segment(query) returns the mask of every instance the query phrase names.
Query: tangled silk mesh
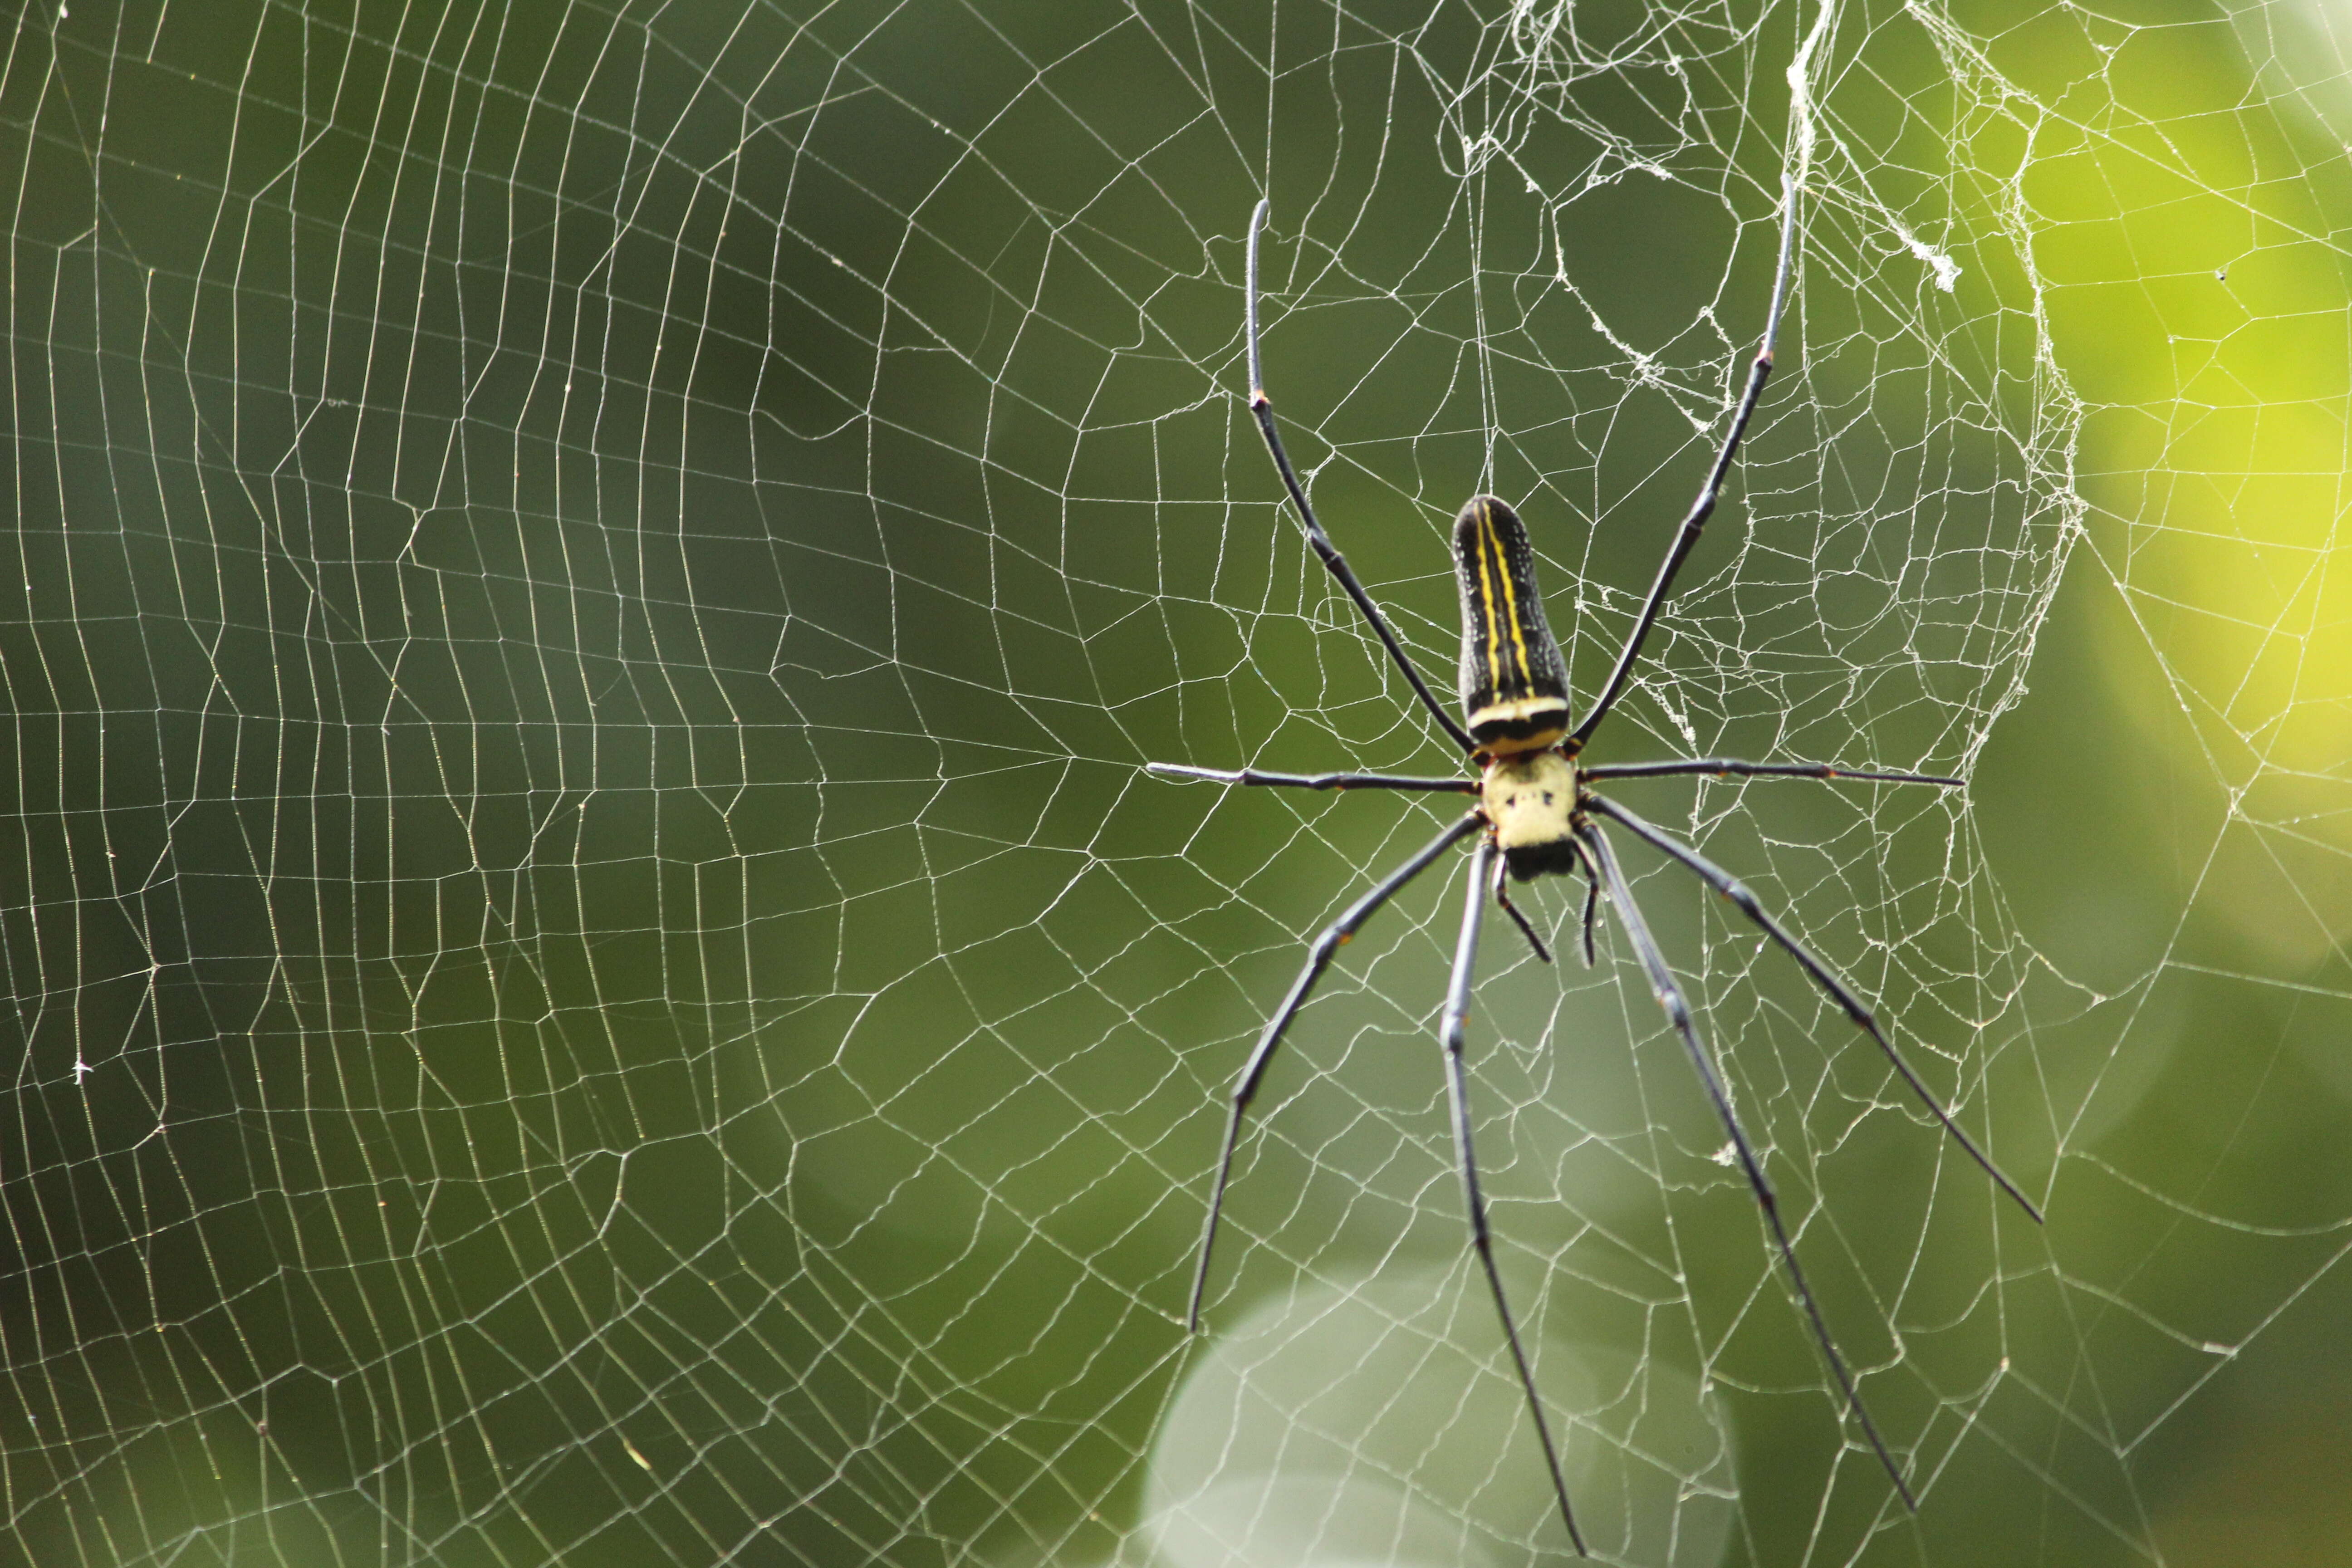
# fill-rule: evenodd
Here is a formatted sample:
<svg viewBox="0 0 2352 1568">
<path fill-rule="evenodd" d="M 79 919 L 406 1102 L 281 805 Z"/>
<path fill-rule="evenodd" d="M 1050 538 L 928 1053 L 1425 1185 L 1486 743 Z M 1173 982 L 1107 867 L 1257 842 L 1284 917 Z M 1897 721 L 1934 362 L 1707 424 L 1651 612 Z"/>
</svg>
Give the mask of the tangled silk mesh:
<svg viewBox="0 0 2352 1568">
<path fill-rule="evenodd" d="M 1287 517 L 1242 399 L 1242 237 L 1267 193 L 1267 377 L 1317 505 L 1442 690 L 1456 639 L 1446 523 L 1487 489 L 1527 516 L 1581 700 L 1590 701 L 1727 423 L 1794 190 L 1795 267 L 1780 361 L 1727 498 L 1595 759 L 1726 754 L 1959 773 L 1967 790 L 1663 780 L 1620 792 L 1745 878 L 1880 1008 L 1909 1058 L 2053 1217 L 2037 1231 L 1947 1142 L 1834 1008 L 1683 874 L 1622 847 L 1769 1167 L 1832 1326 L 1925 1507 L 1907 1517 L 1832 1393 L 1698 1090 L 1605 909 L 1600 966 L 1547 968 L 1490 922 L 1472 1033 L 1478 1134 L 1507 1277 L 1596 1552 L 1629 1563 L 2164 1560 L 2179 1467 L 2226 1370 L 2326 1285 L 2352 1199 L 2316 1131 L 2284 1196 L 2266 1125 L 2335 1125 L 2342 672 L 2325 647 L 2343 421 L 2341 67 L 2302 12 L 2128 16 L 1914 4 L 882 5 L 71 4 L 24 13 L 0 58 L 10 246 L 9 474 L 19 563 L 0 625 L 14 792 L 1 921 L 17 1060 L 0 1151 L 1 1559 L 29 1563 L 1527 1563 L 1567 1549 L 1464 1227 L 1433 1028 L 1461 890 L 1450 859 L 1364 931 L 1301 1018 L 1242 1146 L 1201 1340 L 1181 1321 L 1225 1092 L 1312 933 L 1460 805 L 1162 783 L 1141 763 L 1441 771 L 1455 764 Z M 1523 900 L 1568 951 L 1582 889 L 1559 880 Z M 2034 703 L 2117 683 L 2108 728 Z M 2147 1102 L 2216 1040 L 2240 1067 Z"/>
</svg>

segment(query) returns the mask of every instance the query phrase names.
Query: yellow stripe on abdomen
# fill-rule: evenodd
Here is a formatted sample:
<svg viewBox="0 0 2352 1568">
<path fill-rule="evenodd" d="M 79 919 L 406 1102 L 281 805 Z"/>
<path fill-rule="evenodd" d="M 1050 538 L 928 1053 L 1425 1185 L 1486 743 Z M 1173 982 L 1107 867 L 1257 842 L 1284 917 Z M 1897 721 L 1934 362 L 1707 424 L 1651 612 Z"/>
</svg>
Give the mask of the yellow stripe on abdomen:
<svg viewBox="0 0 2352 1568">
<path fill-rule="evenodd" d="M 1479 510 L 1482 579 L 1499 579 L 1502 585 L 1502 616 L 1497 617 L 1491 585 L 1486 592 L 1486 633 L 1491 685 L 1499 692 L 1505 688 L 1500 656 L 1506 625 L 1517 675 L 1516 686 L 1522 689 L 1533 684 L 1517 598 L 1517 583 L 1508 569 L 1507 559 L 1489 507 L 1482 505 Z"/>
<path fill-rule="evenodd" d="M 1490 509 L 1482 505 L 1479 510 L 1479 563 L 1483 604 L 1483 616 L 1490 686 L 1498 690 L 1503 683 L 1498 657 L 1497 620 L 1494 581 L 1498 577 L 1508 578 L 1503 571 L 1498 542 L 1493 528 Z"/>
<path fill-rule="evenodd" d="M 1568 705 L 1564 661 L 1549 631 L 1534 574 L 1533 556 L 1524 529 L 1507 502 L 1483 495 L 1466 503 L 1454 521 L 1454 546 L 1462 600 L 1461 699 L 1476 753 L 1491 757 L 1551 746 L 1566 733 Z"/>
</svg>

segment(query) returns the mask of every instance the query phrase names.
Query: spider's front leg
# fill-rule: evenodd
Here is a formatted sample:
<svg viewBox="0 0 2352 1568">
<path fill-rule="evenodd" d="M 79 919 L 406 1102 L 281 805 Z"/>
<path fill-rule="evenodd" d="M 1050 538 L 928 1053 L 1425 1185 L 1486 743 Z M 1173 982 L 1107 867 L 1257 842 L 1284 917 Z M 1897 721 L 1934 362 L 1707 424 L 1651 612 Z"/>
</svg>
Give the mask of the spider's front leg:
<svg viewBox="0 0 2352 1568">
<path fill-rule="evenodd" d="M 1778 1255 L 1819 1348 L 1845 1398 L 1846 1405 L 1907 1509 L 1916 1513 L 1918 1504 L 1906 1475 L 1878 1431 L 1861 1396 L 1857 1382 L 1837 1348 L 1800 1263 L 1772 1186 L 1730 1100 L 1729 1094 L 1697 1029 L 1694 1016 L 1598 823 L 1582 819 L 1577 831 L 1601 873 L 1621 929 L 1633 947 L 1654 995 L 1679 1037 L 1704 1090 L 1727 1133 L 1741 1170 L 1762 1213 Z"/>
<path fill-rule="evenodd" d="M 1446 1058 L 1449 1103 L 1472 1244 L 1479 1258 L 1547 1464 L 1562 1520 L 1580 1555 L 1590 1554 L 1574 1518 L 1557 1447 L 1547 1420 L 1495 1257 L 1493 1240 L 1476 1167 L 1464 1047 L 1485 899 L 1488 898 L 1488 868 L 1502 868 L 1491 835 L 1479 840 L 1467 880 L 1464 917 L 1440 1026 L 1440 1041 Z"/>
<path fill-rule="evenodd" d="M 1454 845 L 1485 826 L 1483 816 L 1474 812 L 1446 828 L 1408 861 L 1361 897 L 1316 939 L 1306 963 L 1279 1008 L 1267 1022 L 1232 1092 L 1229 1120 L 1210 1202 L 1188 1310 L 1188 1329 L 1199 1331 L 1202 1307 L 1224 1194 L 1246 1112 L 1287 1029 L 1338 952 L 1377 910 Z"/>
<path fill-rule="evenodd" d="M 1840 975 L 1777 921 L 1742 882 L 1688 846 L 1623 806 L 1590 793 L 1584 797 L 1588 808 L 1610 818 L 1692 872 L 1741 911 L 1769 940 L 1779 945 L 1878 1047 L 1885 1058 L 1961 1150 L 2037 1224 L 2044 1222 L 2042 1211 L 1969 1135 L 1896 1048 L 1869 1007 Z"/>
</svg>

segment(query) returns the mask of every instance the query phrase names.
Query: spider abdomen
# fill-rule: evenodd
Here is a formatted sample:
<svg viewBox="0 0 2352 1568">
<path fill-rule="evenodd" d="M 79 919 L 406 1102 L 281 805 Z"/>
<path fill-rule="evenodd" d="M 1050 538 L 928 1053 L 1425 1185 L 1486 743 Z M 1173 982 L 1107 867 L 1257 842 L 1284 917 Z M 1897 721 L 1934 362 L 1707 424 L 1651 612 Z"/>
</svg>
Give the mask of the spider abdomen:
<svg viewBox="0 0 2352 1568">
<path fill-rule="evenodd" d="M 1524 525 L 1507 503 L 1492 496 L 1476 496 L 1457 517 L 1454 539 L 1462 602 L 1463 644 L 1459 689 L 1467 726 L 1479 755 L 1493 757 L 1541 751 L 1559 742 L 1568 731 L 1570 713 L 1565 661 L 1546 621 L 1535 574 L 1533 553 Z"/>
<path fill-rule="evenodd" d="M 1479 788 L 1482 809 L 1512 878 L 1524 881 L 1544 874 L 1565 874 L 1578 866 L 1573 833 L 1579 786 L 1575 766 L 1556 751 L 1521 752 L 1496 759 L 1486 765 Z"/>
</svg>

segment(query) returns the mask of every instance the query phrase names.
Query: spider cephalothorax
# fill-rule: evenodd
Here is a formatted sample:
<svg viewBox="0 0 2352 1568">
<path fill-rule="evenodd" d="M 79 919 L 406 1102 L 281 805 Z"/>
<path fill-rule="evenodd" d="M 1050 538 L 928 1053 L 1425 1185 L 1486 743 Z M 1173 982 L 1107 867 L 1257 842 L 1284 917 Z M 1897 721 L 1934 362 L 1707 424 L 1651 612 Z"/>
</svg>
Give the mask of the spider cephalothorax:
<svg viewBox="0 0 2352 1568">
<path fill-rule="evenodd" d="M 1572 1542 L 1583 1552 L 1559 1458 L 1496 1267 L 1474 1155 L 1464 1047 L 1481 919 L 1488 898 L 1511 915 L 1539 958 L 1550 961 L 1539 934 L 1505 893 L 1505 873 L 1523 882 L 1546 874 L 1581 873 L 1588 884 L 1581 926 L 1586 963 L 1592 963 L 1598 899 L 1604 890 L 1651 987 L 1682 1041 L 1761 1210 L 1780 1261 L 1846 1404 L 1907 1506 L 1917 1506 L 1905 1474 L 1875 1428 L 1808 1286 L 1763 1168 L 1598 818 L 1605 818 L 1685 868 L 1741 910 L 1860 1027 L 1957 1143 L 2037 1222 L 2040 1211 L 1978 1148 L 1898 1053 L 1857 994 L 1772 918 L 1745 886 L 1688 845 L 1587 786 L 1603 779 L 1698 774 L 1798 777 L 1958 787 L 1958 780 L 1917 773 L 1715 758 L 1593 765 L 1580 760 L 1586 743 L 1624 690 L 1645 639 L 1714 506 L 1772 365 L 1772 343 L 1789 278 L 1790 230 L 1785 211 L 1779 266 L 1763 340 L 1709 475 L 1668 548 L 1657 576 L 1598 698 L 1572 730 L 1567 662 L 1545 619 L 1528 534 L 1512 508 L 1493 496 L 1476 496 L 1459 513 L 1453 534 L 1462 601 L 1463 648 L 1459 684 L 1464 722 L 1448 714 L 1319 522 L 1283 447 L 1263 385 L 1257 317 L 1257 245 L 1269 204 L 1260 202 L 1250 225 L 1245 313 L 1252 410 L 1313 549 L 1357 606 L 1428 713 L 1478 769 L 1476 777 L 1421 778 L 1364 773 L 1291 774 L 1150 763 L 1154 773 L 1227 784 L 1474 794 L 1479 804 L 1349 907 L 1313 944 L 1306 965 L 1261 1035 L 1235 1085 L 1194 1278 L 1189 1321 L 1197 1329 L 1223 1196 L 1244 1120 L 1284 1035 L 1342 943 L 1403 887 L 1463 840 L 1475 839 L 1461 935 L 1439 1028 L 1469 1225 Z"/>
<path fill-rule="evenodd" d="M 1556 749 L 1514 753 L 1487 761 L 1479 782 L 1480 810 L 1511 877 L 1524 882 L 1547 874 L 1566 874 L 1584 868 L 1576 844 L 1580 787 L 1576 766 Z"/>
</svg>

